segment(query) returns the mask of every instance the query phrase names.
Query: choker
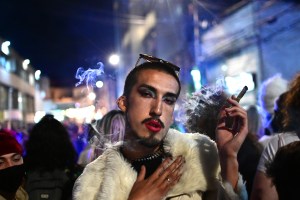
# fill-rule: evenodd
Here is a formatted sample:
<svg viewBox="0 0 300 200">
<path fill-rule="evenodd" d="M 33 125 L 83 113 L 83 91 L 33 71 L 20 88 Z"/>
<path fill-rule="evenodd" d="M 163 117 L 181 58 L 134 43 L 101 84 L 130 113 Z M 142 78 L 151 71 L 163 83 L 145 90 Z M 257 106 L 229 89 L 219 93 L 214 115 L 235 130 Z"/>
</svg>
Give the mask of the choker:
<svg viewBox="0 0 300 200">
<path fill-rule="evenodd" d="M 164 154 L 164 150 L 165 149 L 161 148 L 160 149 L 152 154 L 150 154 L 144 157 L 133 160 L 133 162 L 143 162 L 153 160 L 160 157 Z"/>
</svg>

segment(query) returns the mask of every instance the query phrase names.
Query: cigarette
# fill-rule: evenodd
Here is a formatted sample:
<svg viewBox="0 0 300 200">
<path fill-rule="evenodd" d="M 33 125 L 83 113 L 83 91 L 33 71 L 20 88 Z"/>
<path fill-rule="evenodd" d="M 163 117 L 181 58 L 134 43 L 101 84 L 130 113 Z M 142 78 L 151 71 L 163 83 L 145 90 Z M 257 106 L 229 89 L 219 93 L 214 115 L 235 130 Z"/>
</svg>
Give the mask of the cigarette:
<svg viewBox="0 0 300 200">
<path fill-rule="evenodd" d="M 244 96 L 248 89 L 248 87 L 246 86 L 244 86 L 241 92 L 240 92 L 236 98 L 236 101 L 239 102 L 243 96 Z"/>
<path fill-rule="evenodd" d="M 248 89 L 247 85 L 246 87 L 245 85 L 242 90 L 235 99 L 238 103 L 239 102 L 243 96 L 244 96 Z M 227 117 L 225 120 L 226 127 L 230 128 L 231 130 L 233 127 L 233 118 L 231 117 Z M 230 105 L 229 107 L 231 107 Z"/>
</svg>

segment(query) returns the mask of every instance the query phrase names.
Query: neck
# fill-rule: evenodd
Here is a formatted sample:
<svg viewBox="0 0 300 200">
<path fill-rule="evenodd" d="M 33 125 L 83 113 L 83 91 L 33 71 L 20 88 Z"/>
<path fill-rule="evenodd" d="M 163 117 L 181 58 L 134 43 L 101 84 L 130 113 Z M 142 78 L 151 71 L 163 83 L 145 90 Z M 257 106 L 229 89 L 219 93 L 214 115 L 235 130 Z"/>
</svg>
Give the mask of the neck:
<svg viewBox="0 0 300 200">
<path fill-rule="evenodd" d="M 142 158 L 148 155 L 152 154 L 156 152 L 160 149 L 160 145 L 158 145 L 154 147 L 147 147 L 137 142 L 133 142 L 132 140 L 126 140 L 125 138 L 122 148 L 122 152 L 125 158 L 126 158 L 130 161 L 136 160 L 137 159 Z"/>
</svg>

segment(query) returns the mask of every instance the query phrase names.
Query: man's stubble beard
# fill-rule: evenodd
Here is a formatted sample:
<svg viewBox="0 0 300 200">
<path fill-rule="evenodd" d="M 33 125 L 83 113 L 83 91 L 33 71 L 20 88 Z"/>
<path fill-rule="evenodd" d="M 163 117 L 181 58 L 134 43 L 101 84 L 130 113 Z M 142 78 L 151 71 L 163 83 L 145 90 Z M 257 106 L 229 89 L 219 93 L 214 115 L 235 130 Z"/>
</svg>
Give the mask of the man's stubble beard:
<svg viewBox="0 0 300 200">
<path fill-rule="evenodd" d="M 128 134 L 130 132 L 131 143 L 134 140 L 139 144 L 148 148 L 153 148 L 161 145 L 163 141 L 166 136 L 166 133 L 165 136 L 160 140 L 155 138 L 155 133 L 150 134 L 150 136 L 148 137 L 143 137 L 139 136 L 137 132 L 132 129 L 129 122 L 127 114 L 127 111 L 125 114 L 126 120 L 125 124 L 126 128 L 125 135 L 126 138 L 126 134 Z"/>
<path fill-rule="evenodd" d="M 128 122 L 128 125 L 126 127 L 127 131 L 125 132 L 129 131 L 131 135 L 131 139 L 129 139 L 133 142 L 137 142 L 139 144 L 148 148 L 153 148 L 161 145 L 161 144 L 166 136 L 165 136 L 161 139 L 159 139 L 155 138 L 155 133 L 150 134 L 148 137 L 144 137 L 140 136 L 139 135 L 136 131 L 132 130 Z M 127 134 L 129 133 L 124 133 Z"/>
<path fill-rule="evenodd" d="M 159 140 L 151 136 L 149 137 L 151 138 L 141 138 L 138 140 L 139 144 L 140 144 L 146 147 L 151 148 L 155 147 L 160 146 L 161 142 L 162 144 L 163 139 L 161 140 Z"/>
<path fill-rule="evenodd" d="M 151 134 L 147 137 L 143 137 L 138 135 L 135 131 L 131 130 L 131 133 L 133 137 L 132 140 L 134 140 L 139 144 L 148 148 L 153 148 L 159 146 L 162 142 L 164 140 L 165 136 L 161 139 L 159 139 L 155 138 L 155 133 Z"/>
</svg>

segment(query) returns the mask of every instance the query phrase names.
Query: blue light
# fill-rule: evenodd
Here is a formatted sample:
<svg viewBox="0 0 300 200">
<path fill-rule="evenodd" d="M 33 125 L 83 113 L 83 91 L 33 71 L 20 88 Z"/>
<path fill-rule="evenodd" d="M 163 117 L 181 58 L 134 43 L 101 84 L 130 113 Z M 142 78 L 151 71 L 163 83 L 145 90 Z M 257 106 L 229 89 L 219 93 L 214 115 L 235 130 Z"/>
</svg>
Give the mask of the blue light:
<svg viewBox="0 0 300 200">
<path fill-rule="evenodd" d="M 202 86 L 201 83 L 201 74 L 199 70 L 197 69 L 192 69 L 194 70 L 190 70 L 192 71 L 190 72 L 193 79 L 195 91 L 196 91 L 200 90 Z"/>
</svg>

